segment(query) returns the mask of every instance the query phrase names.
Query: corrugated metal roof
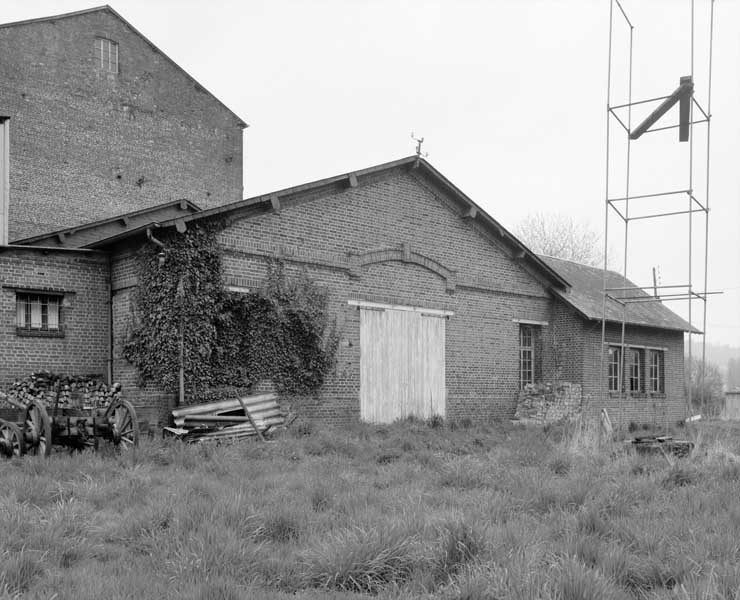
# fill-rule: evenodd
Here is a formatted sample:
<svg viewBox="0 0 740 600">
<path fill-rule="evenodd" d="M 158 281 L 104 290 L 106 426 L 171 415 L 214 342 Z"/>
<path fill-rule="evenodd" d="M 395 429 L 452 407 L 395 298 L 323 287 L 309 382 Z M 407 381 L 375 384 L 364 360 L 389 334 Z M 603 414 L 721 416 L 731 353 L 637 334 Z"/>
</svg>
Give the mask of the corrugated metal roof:
<svg viewBox="0 0 740 600">
<path fill-rule="evenodd" d="M 588 319 L 601 320 L 603 313 L 604 272 L 602 268 L 588 266 L 571 261 L 540 255 L 538 256 L 572 285 L 567 292 L 553 290 L 557 295 Z M 700 332 L 672 311 L 660 301 L 633 302 L 626 305 L 626 323 L 672 330 Z M 653 298 L 650 295 L 620 274 L 613 271 L 607 271 L 606 287 L 610 288 L 625 287 L 630 289 L 618 292 L 612 292 L 612 295 L 626 297 Z M 606 307 L 606 320 L 614 322 L 622 322 L 623 311 L 621 303 L 607 298 Z"/>
</svg>

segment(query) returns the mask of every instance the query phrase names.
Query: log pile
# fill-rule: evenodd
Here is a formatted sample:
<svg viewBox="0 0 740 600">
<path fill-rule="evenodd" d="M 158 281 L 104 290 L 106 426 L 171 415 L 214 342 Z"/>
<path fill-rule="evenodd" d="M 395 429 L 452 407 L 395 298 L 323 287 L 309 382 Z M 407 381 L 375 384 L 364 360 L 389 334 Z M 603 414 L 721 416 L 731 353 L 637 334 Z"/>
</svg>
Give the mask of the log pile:
<svg viewBox="0 0 740 600">
<path fill-rule="evenodd" d="M 119 397 L 121 392 L 121 386 L 118 382 L 109 386 L 98 376 L 67 376 L 46 371 L 40 371 L 32 374 L 11 384 L 5 394 L 0 394 L 0 407 L 10 408 L 21 405 L 26 406 L 31 402 L 40 402 L 48 411 L 57 406 L 61 408 L 77 408 L 86 409 L 107 407 L 111 402 Z"/>
<path fill-rule="evenodd" d="M 258 395 L 203 404 L 192 405 L 178 408 L 171 412 L 175 427 L 165 427 L 164 432 L 189 442 L 215 440 L 239 439 L 256 435 L 261 438 L 275 428 L 285 424 L 286 414 L 280 409 L 275 393 Z"/>
</svg>

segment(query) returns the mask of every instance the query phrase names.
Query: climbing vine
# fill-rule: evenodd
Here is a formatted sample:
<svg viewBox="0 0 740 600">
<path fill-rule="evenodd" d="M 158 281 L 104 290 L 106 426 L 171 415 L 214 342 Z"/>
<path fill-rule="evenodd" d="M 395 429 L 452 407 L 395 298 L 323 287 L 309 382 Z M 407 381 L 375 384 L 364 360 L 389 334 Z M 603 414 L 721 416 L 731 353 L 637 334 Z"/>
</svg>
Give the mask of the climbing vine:
<svg viewBox="0 0 740 600">
<path fill-rule="evenodd" d="M 135 302 L 135 325 L 123 349 L 124 356 L 137 367 L 143 380 L 156 382 L 169 391 L 176 391 L 179 382 L 180 340 L 182 332 L 186 396 L 192 401 L 212 394 L 213 388 L 225 386 L 247 387 L 263 380 L 271 380 L 280 394 L 308 395 L 320 387 L 333 367 L 338 338 L 334 322 L 330 317 L 327 292 L 303 274 L 289 278 L 281 261 L 268 262 L 268 275 L 261 289 L 244 293 L 229 292 L 223 287 L 221 252 L 216 238 L 217 226 L 188 228 L 184 234 L 164 233 L 158 236 L 164 244 L 163 249 L 151 244 L 144 249 L 140 262 L 140 281 Z"/>
</svg>

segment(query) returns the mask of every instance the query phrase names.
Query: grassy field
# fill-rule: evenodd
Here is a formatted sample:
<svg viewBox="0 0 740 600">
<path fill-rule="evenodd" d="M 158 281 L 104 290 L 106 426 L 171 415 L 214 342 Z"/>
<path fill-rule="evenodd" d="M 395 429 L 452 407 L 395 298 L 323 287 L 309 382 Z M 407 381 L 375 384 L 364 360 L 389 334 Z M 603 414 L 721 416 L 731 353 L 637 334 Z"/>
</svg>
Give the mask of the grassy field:
<svg viewBox="0 0 740 600">
<path fill-rule="evenodd" d="M 193 599 L 290 598 L 595 599 L 642 598 L 723 599 L 740 597 L 740 428 L 713 422 L 682 434 L 698 442 L 694 454 L 671 465 L 663 456 L 640 457 L 618 444 L 598 444 L 594 437 L 574 428 L 524 429 L 505 425 L 437 427 L 410 421 L 386 427 L 356 426 L 336 430 L 297 425 L 269 444 L 252 441 L 221 447 L 146 440 L 135 455 L 55 453 L 50 459 L 26 458 L 0 461 L 0 598 L 112 599 L 179 598 Z"/>
</svg>

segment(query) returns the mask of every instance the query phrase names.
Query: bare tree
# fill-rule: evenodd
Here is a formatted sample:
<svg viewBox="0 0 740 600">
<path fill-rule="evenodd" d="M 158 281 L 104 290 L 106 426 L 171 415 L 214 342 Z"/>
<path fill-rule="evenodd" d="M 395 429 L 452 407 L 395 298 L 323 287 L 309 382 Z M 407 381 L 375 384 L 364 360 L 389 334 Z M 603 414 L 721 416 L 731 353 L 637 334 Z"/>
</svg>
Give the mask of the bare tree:
<svg viewBox="0 0 740 600">
<path fill-rule="evenodd" d="M 685 356 L 685 372 L 688 382 L 691 387 L 693 409 L 702 411 L 706 415 L 716 416 L 721 412 L 724 401 L 724 395 L 723 390 L 724 384 L 721 372 L 716 364 L 706 361 L 703 374 L 701 360 L 692 355 L 691 361 Z"/>
<path fill-rule="evenodd" d="M 515 233 L 530 249 L 539 254 L 569 260 L 588 265 L 598 267 L 603 266 L 603 239 L 600 233 L 594 230 L 590 222 L 559 214 L 533 213 L 524 218 L 515 228 Z"/>
</svg>

